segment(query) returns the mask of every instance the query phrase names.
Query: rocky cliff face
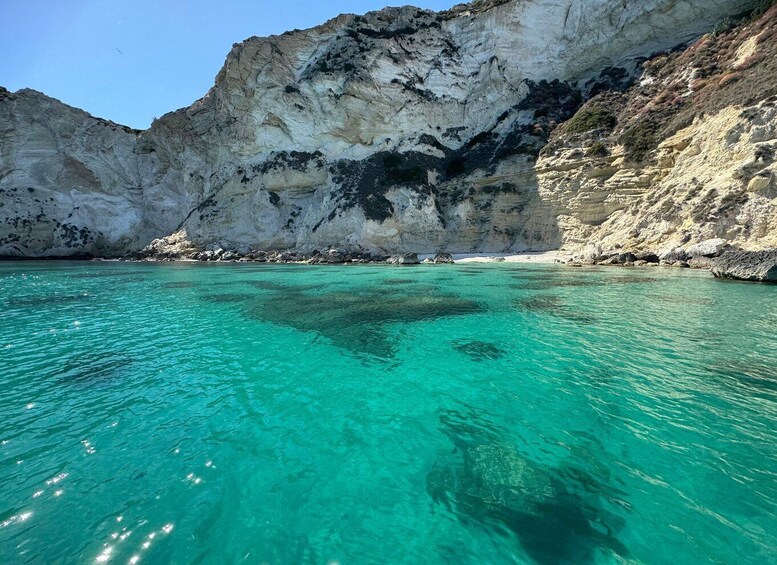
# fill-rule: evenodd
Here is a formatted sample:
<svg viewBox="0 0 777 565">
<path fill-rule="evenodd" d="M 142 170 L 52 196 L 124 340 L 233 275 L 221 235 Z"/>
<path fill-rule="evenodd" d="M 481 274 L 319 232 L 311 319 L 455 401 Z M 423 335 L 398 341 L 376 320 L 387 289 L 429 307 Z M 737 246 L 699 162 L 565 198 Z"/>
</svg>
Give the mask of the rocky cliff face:
<svg viewBox="0 0 777 565">
<path fill-rule="evenodd" d="M 540 202 L 548 209 L 544 215 L 557 218 L 566 246 L 575 248 L 593 241 L 604 249 L 622 248 L 637 251 L 664 251 L 719 238 L 738 248 L 757 249 L 777 247 L 777 6 L 750 21 L 707 35 L 683 51 L 658 55 L 645 63 L 635 85 L 623 92 L 607 92 L 594 96 L 572 119 L 557 129 L 537 162 Z"/>
<path fill-rule="evenodd" d="M 683 79 L 689 92 L 671 91 L 693 102 L 698 79 L 732 80 L 667 56 L 671 69 L 641 68 L 644 56 L 693 40 L 727 17 L 751 10 L 757 1 L 675 0 L 485 0 L 438 13 L 410 8 L 391 8 L 361 16 L 343 15 L 314 29 L 265 38 L 252 38 L 235 45 L 209 94 L 191 106 L 157 119 L 149 130 L 138 132 L 98 119 L 32 91 L 0 92 L 0 255 L 123 255 L 171 233 L 197 247 L 313 250 L 331 246 L 389 252 L 537 250 L 579 245 L 594 238 L 613 245 L 624 240 L 624 229 L 646 224 L 626 241 L 643 247 L 690 238 L 724 234 L 747 246 L 764 231 L 774 237 L 772 182 L 757 157 L 736 182 L 751 187 L 747 201 L 730 197 L 726 205 L 748 210 L 741 227 L 692 229 L 653 226 L 686 222 L 686 205 L 672 217 L 654 208 L 661 202 L 685 197 L 691 177 L 702 187 L 689 201 L 693 209 L 715 187 L 717 203 L 731 192 L 717 174 L 731 151 L 719 144 L 713 130 L 723 124 L 742 133 L 731 142 L 745 161 L 770 134 L 775 116 L 765 97 L 751 100 L 746 118 L 734 101 L 678 128 L 661 129 L 636 159 L 619 140 L 638 124 L 639 104 Z M 743 77 L 770 69 L 768 60 L 753 61 L 773 45 L 771 17 L 756 36 L 749 32 L 730 57 Z M 607 96 L 614 97 L 607 129 L 574 126 L 581 104 L 588 112 Z M 717 163 L 704 169 L 706 154 Z M 720 37 L 706 39 L 717 46 Z"/>
</svg>

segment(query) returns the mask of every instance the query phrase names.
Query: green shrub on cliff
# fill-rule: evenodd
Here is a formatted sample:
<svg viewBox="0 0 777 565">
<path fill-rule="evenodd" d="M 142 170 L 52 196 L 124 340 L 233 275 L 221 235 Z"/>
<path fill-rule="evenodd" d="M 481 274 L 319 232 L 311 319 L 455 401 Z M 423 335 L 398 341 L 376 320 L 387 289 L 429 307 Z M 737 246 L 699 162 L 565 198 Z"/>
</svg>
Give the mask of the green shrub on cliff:
<svg viewBox="0 0 777 565">
<path fill-rule="evenodd" d="M 586 152 L 586 155 L 590 157 L 605 157 L 609 155 L 609 151 L 607 147 L 604 143 L 600 142 L 595 142 L 590 146 Z"/>
<path fill-rule="evenodd" d="M 566 124 L 565 128 L 568 133 L 585 133 L 590 131 L 599 130 L 611 131 L 617 124 L 617 117 L 611 112 L 603 108 L 597 107 L 585 108 L 576 113 Z"/>
<path fill-rule="evenodd" d="M 651 120 L 644 120 L 624 132 L 620 139 L 621 144 L 624 146 L 626 154 L 627 160 L 637 163 L 644 161 L 648 154 L 657 147 L 660 140 L 657 134 L 660 126 Z"/>
</svg>

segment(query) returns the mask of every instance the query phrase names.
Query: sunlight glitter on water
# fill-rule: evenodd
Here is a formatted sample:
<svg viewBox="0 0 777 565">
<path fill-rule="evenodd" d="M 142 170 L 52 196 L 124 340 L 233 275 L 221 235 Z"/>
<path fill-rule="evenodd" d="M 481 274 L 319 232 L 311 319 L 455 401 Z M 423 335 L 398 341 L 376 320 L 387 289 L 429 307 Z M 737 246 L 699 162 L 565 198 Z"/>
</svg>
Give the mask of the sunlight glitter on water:
<svg viewBox="0 0 777 565">
<path fill-rule="evenodd" d="M 777 561 L 777 490 L 772 469 L 777 453 L 777 352 L 775 287 L 718 282 L 699 273 L 504 265 L 395 269 L 370 266 L 327 269 L 240 265 L 164 265 L 0 263 L 0 344 L 0 382 L 0 538 L 0 562 L 133 562 L 250 561 L 280 563 L 370 562 L 483 563 L 737 562 L 758 564 Z M 34 280 L 19 275 L 35 269 Z"/>
</svg>

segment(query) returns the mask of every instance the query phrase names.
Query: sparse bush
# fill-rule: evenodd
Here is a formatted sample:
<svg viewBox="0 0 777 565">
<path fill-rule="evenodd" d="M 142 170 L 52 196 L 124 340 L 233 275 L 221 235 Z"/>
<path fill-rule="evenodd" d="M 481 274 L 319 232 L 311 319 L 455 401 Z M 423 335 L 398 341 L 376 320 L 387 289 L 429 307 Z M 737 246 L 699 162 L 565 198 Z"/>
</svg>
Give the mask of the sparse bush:
<svg viewBox="0 0 777 565">
<path fill-rule="evenodd" d="M 760 0 L 756 6 L 751 14 L 751 20 L 755 20 L 759 18 L 765 14 L 769 9 L 777 3 L 777 0 Z"/>
<path fill-rule="evenodd" d="M 586 108 L 579 111 L 566 123 L 565 128 L 568 133 L 584 133 L 595 130 L 602 130 L 611 131 L 617 124 L 617 118 L 613 113 L 603 108 L 593 107 L 595 108 Z"/>
<path fill-rule="evenodd" d="M 626 156 L 630 161 L 638 163 L 644 161 L 647 155 L 658 146 L 657 125 L 650 120 L 645 120 L 626 130 L 621 137 L 620 141 L 623 145 L 626 151 Z"/>
<path fill-rule="evenodd" d="M 736 21 L 729 17 L 725 17 L 711 32 L 712 37 L 717 37 L 726 33 L 732 30 L 736 25 Z"/>
<path fill-rule="evenodd" d="M 587 149 L 586 155 L 590 157 L 606 157 L 609 153 L 607 146 L 601 142 L 595 142 Z"/>
<path fill-rule="evenodd" d="M 719 83 L 719 87 L 723 87 L 738 81 L 742 78 L 742 74 L 738 72 L 734 72 L 730 73 L 727 73 L 721 77 Z"/>
</svg>

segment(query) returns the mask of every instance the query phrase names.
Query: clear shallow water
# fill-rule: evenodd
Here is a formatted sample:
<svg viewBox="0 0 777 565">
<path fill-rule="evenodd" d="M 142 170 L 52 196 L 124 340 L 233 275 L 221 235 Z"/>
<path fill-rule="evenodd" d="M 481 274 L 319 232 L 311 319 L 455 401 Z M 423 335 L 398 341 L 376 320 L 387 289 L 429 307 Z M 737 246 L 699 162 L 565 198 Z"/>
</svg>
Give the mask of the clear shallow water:
<svg viewBox="0 0 777 565">
<path fill-rule="evenodd" d="M 551 266 L 485 265 L 393 268 L 376 266 L 331 267 L 27 262 L 0 264 L 0 563 L 128 563 L 328 563 L 402 562 L 413 563 L 777 563 L 777 287 L 716 281 L 704 273 L 668 270 L 572 269 Z"/>
</svg>

